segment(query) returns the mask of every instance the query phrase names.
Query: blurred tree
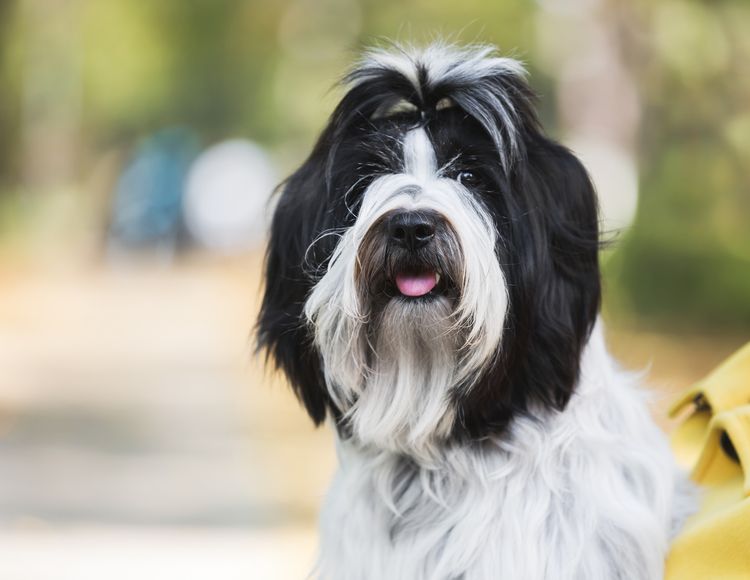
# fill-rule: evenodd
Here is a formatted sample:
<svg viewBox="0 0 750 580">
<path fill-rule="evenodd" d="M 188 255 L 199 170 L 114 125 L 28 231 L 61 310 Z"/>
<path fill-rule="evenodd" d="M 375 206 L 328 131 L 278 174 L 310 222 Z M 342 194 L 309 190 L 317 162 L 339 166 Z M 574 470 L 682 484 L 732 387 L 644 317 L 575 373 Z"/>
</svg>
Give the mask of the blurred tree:
<svg viewBox="0 0 750 580">
<path fill-rule="evenodd" d="M 16 179 L 17 161 L 16 155 L 18 139 L 18 110 L 19 106 L 18 85 L 13 65 L 10 58 L 16 6 L 16 2 L 12 0 L 0 1 L 0 150 L 0 197 L 8 191 L 10 184 Z"/>
<path fill-rule="evenodd" d="M 707 2 L 671 0 L 660 3 L 640 2 L 641 29 L 630 46 L 644 103 L 644 136 L 640 149 L 642 173 L 640 202 L 635 226 L 628 232 L 607 268 L 613 282 L 609 287 L 616 304 L 651 324 L 676 328 L 750 329 L 750 80 L 747 74 L 750 51 L 747 32 L 750 28 L 750 9 L 744 1 Z"/>
<path fill-rule="evenodd" d="M 19 6 L 20 24 L 22 31 L 19 60 L 22 66 L 20 124 L 22 179 L 26 190 L 34 192 L 49 191 L 71 185 L 80 173 L 79 159 L 81 150 L 82 82 L 81 50 L 79 44 L 80 1 L 76 0 L 24 0 Z M 50 17 L 50 10 L 54 10 L 54 18 Z"/>
<path fill-rule="evenodd" d="M 607 262 L 608 302 L 613 309 L 657 325 L 750 328 L 750 74 L 750 6 L 745 0 L 586 0 L 462 0 L 280 0 L 273 2 L 238 0 L 23 0 L 0 0 L 0 191 L 17 188 L 21 170 L 47 172 L 68 158 L 64 179 L 81 180 L 71 166 L 89 169 L 110 152 L 132 149 L 141 138 L 166 127 L 185 126 L 195 131 L 205 143 L 241 135 L 273 147 L 289 168 L 300 161 L 335 103 L 339 89 L 328 90 L 362 47 L 390 40 L 423 43 L 437 37 L 464 42 L 490 42 L 525 61 L 540 99 L 543 124 L 560 138 L 585 126 L 598 134 L 611 123 L 638 165 L 640 197 L 635 221 Z M 567 73 L 603 63 L 605 84 L 585 83 Z M 564 19 L 540 27 L 543 13 L 572 14 L 595 26 L 584 35 L 579 23 Z M 641 118 L 628 113 L 629 92 L 634 84 Z M 593 101 L 578 98 L 586 90 Z"/>
<path fill-rule="evenodd" d="M 218 0 L 207 2 L 168 0 L 146 3 L 137 3 L 120 0 L 97 2 L 89 0 L 86 4 L 86 69 L 88 125 L 98 139 L 126 139 L 168 125 L 189 125 L 210 140 L 235 134 L 250 134 L 262 140 L 271 140 L 275 137 L 273 108 L 269 106 L 269 87 L 276 54 L 274 47 L 274 22 L 283 3 L 248 3 L 241 0 Z"/>
</svg>

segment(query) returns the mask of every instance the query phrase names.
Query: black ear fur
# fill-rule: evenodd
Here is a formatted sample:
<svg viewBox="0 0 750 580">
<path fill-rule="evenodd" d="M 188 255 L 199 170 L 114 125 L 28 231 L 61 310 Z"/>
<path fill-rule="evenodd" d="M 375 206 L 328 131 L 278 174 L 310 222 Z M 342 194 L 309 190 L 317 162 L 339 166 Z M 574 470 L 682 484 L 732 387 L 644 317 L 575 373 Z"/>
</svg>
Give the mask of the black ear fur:
<svg viewBox="0 0 750 580">
<path fill-rule="evenodd" d="M 592 183 L 583 165 L 568 149 L 541 137 L 539 143 L 529 146 L 527 167 L 523 177 L 531 202 L 539 205 L 529 208 L 530 220 L 538 222 L 539 228 L 532 243 L 536 268 L 524 271 L 519 288 L 535 289 L 534 302 L 528 311 L 532 329 L 530 349 L 523 372 L 533 384 L 551 386 L 550 401 L 560 410 L 567 404 L 578 378 L 581 355 L 597 317 L 601 300 L 601 287 L 598 254 L 600 246 L 597 196 Z"/>
<path fill-rule="evenodd" d="M 581 356 L 596 319 L 600 304 L 601 292 L 598 258 L 599 242 L 598 204 L 594 188 L 582 164 L 570 151 L 535 132 L 527 134 L 525 161 L 518 164 L 511 179 L 515 200 L 502 210 L 508 218 L 507 226 L 499 228 L 505 237 L 498 251 L 506 274 L 510 303 L 500 352 L 494 366 L 460 402 L 459 427 L 473 436 L 480 436 L 503 429 L 514 414 L 527 412 L 533 402 L 562 411 L 567 404 L 578 381 Z"/>
<path fill-rule="evenodd" d="M 312 332 L 303 316 L 304 303 L 314 282 L 314 271 L 321 267 L 320 252 L 311 247 L 315 238 L 327 228 L 326 209 L 326 181 L 324 176 L 327 157 L 323 141 L 329 137 L 326 132 L 305 164 L 285 181 L 272 221 L 265 266 L 265 289 L 257 325 L 258 347 L 266 349 L 267 356 L 273 359 L 276 367 L 285 373 L 294 391 L 317 426 L 323 422 L 331 402 L 325 386 L 319 352 L 314 345 Z"/>
</svg>

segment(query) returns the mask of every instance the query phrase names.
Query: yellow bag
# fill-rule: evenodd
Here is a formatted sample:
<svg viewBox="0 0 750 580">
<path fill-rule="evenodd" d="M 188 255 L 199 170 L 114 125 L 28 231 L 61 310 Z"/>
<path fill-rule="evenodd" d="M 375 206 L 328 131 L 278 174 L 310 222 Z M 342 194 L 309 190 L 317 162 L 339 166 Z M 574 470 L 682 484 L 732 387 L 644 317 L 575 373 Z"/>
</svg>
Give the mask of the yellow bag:
<svg viewBox="0 0 750 580">
<path fill-rule="evenodd" d="M 672 443 L 676 454 L 683 464 L 692 468 L 691 478 L 702 487 L 701 505 L 698 512 L 689 518 L 680 534 L 673 543 L 667 562 L 665 576 L 666 580 L 687 580 L 750 579 L 750 345 L 747 345 L 721 365 L 705 379 L 687 391 L 673 407 L 671 413 L 676 414 L 692 401 L 696 404 L 694 411 L 674 433 Z"/>
<path fill-rule="evenodd" d="M 710 422 L 714 414 L 733 409 L 741 405 L 750 404 L 750 342 L 725 361 L 704 379 L 685 391 L 672 406 L 669 412 L 671 418 L 677 417 L 690 403 L 694 405 L 693 411 L 674 431 L 671 438 L 672 447 L 679 464 L 687 469 L 691 469 L 695 464 L 704 445 Z"/>
<path fill-rule="evenodd" d="M 672 580 L 750 579 L 750 405 L 745 405 L 732 410 L 717 414 L 711 421 L 706 443 L 692 472 L 692 478 L 701 485 L 703 494 L 699 511 L 686 522 L 685 526 L 673 544 L 667 562 L 665 579 Z"/>
</svg>

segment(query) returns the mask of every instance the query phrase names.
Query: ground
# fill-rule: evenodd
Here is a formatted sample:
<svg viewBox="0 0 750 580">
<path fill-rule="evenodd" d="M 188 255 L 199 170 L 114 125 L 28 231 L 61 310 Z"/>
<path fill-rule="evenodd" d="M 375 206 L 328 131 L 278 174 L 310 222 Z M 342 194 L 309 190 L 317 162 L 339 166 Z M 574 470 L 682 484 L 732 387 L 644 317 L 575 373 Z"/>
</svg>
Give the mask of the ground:
<svg viewBox="0 0 750 580">
<path fill-rule="evenodd" d="M 166 579 L 303 578 L 315 559 L 315 515 L 334 465 L 331 436 L 324 428 L 316 432 L 280 380 L 266 373 L 252 352 L 251 330 L 258 302 L 260 256 L 256 254 L 228 259 L 187 258 L 171 265 L 136 262 L 91 265 L 0 268 L 0 578 L 10 580 L 154 578 Z M 672 336 L 619 329 L 609 334 L 614 351 L 629 369 L 650 366 L 649 381 L 656 386 L 655 413 L 668 429 L 662 414 L 671 393 L 695 380 L 740 345 L 738 339 L 687 335 Z"/>
</svg>

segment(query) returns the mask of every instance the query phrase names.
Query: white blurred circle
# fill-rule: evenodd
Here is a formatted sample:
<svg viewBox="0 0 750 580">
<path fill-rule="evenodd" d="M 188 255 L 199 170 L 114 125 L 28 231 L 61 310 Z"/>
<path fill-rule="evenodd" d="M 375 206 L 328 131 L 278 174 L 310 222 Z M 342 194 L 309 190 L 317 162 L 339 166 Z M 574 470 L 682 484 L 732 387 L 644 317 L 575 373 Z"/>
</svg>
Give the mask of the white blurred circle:
<svg viewBox="0 0 750 580">
<path fill-rule="evenodd" d="M 210 147 L 195 160 L 188 173 L 183 204 L 185 223 L 193 239 L 209 249 L 225 252 L 237 251 L 254 247 L 263 240 L 266 229 L 266 203 L 276 183 L 276 173 L 270 158 L 262 148 L 246 140 L 231 140 Z"/>
</svg>

